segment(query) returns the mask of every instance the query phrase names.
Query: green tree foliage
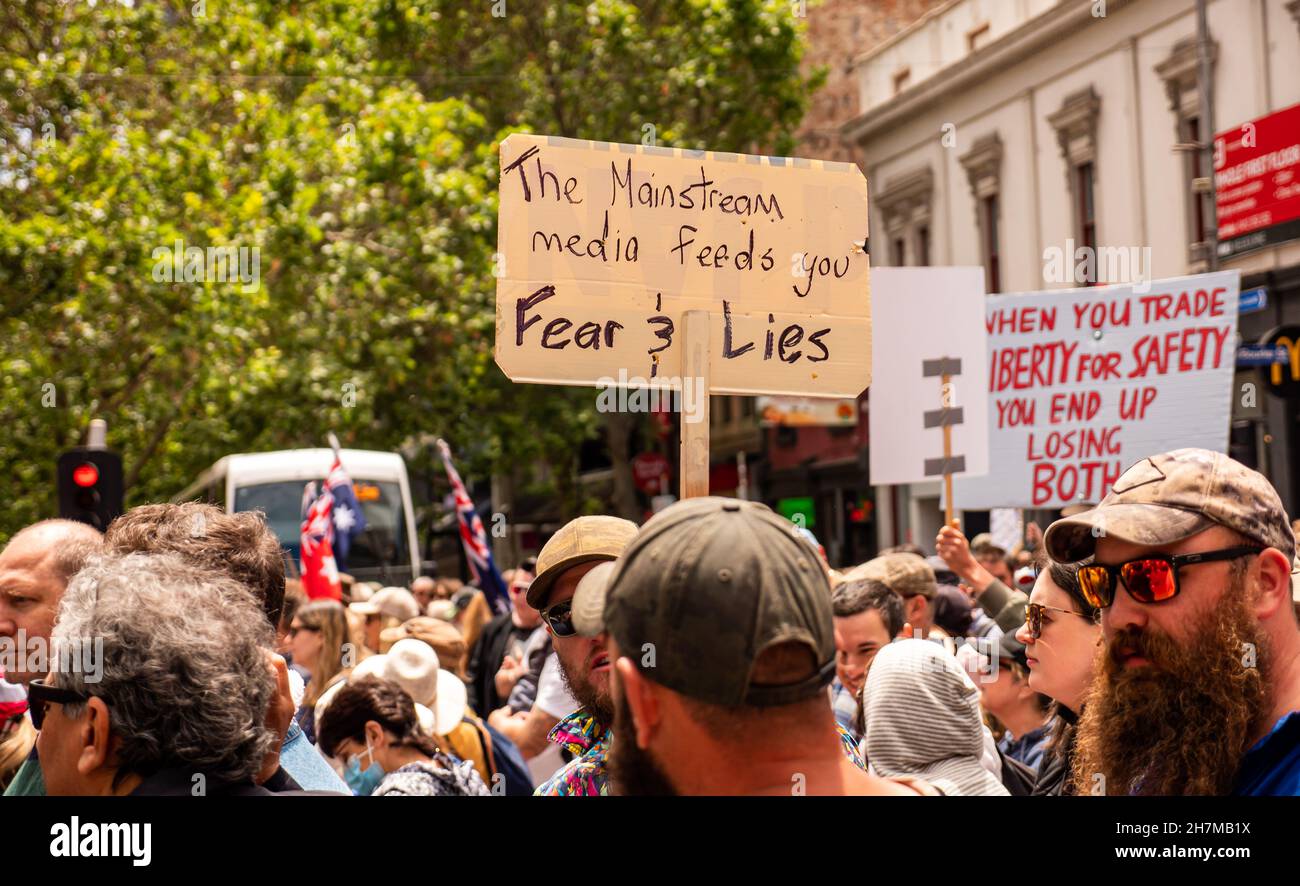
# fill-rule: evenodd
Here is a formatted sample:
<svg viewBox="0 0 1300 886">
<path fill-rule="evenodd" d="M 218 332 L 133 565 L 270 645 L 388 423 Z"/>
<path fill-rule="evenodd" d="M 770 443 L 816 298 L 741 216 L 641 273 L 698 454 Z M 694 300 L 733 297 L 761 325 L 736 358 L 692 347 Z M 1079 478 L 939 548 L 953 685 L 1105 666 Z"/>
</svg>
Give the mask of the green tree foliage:
<svg viewBox="0 0 1300 886">
<path fill-rule="evenodd" d="M 0 474 L 7 482 L 0 537 L 56 511 L 52 470 L 56 451 L 77 443 L 91 417 L 109 420 L 109 444 L 124 454 L 132 503 L 168 498 L 224 453 L 317 445 L 331 428 L 349 445 L 384 450 L 428 433 L 448 437 L 470 476 L 513 465 L 547 462 L 568 508 L 579 506 L 573 484 L 578 444 L 600 430 L 590 392 L 509 383 L 494 364 L 497 143 L 510 129 L 527 128 L 571 136 L 709 147 L 785 149 L 815 80 L 799 75 L 800 24 L 786 2 L 497 3 L 372 0 L 166 2 L 162 0 L 0 0 Z M 181 247 L 257 247 L 257 283 L 169 280 L 171 249 Z"/>
</svg>

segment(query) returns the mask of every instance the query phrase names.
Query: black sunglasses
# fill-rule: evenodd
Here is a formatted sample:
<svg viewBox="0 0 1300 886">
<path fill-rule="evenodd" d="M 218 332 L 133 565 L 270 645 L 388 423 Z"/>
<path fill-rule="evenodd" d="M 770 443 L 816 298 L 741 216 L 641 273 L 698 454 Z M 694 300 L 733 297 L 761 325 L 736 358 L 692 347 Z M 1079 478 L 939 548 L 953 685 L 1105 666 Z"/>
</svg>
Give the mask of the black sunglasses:
<svg viewBox="0 0 1300 886">
<path fill-rule="evenodd" d="M 64 705 L 68 704 L 83 703 L 89 700 L 91 696 L 86 693 L 57 687 L 49 685 L 42 680 L 33 680 L 28 685 L 28 704 L 33 724 L 38 731 L 42 728 L 45 712 L 45 704 L 54 703 Z"/>
<path fill-rule="evenodd" d="M 1179 555 L 1153 554 L 1116 565 L 1094 563 L 1079 567 L 1078 576 L 1082 593 L 1091 605 L 1101 610 L 1113 604 L 1118 579 L 1122 579 L 1131 597 L 1138 602 L 1145 604 L 1168 601 L 1180 593 L 1179 571 L 1185 566 L 1229 560 L 1262 553 L 1263 547 L 1239 546 L 1220 550 Z"/>
<path fill-rule="evenodd" d="M 571 611 L 571 600 L 567 600 L 549 607 L 541 612 L 541 616 L 556 637 L 568 637 L 576 635 L 576 629 L 573 625 Z"/>
</svg>

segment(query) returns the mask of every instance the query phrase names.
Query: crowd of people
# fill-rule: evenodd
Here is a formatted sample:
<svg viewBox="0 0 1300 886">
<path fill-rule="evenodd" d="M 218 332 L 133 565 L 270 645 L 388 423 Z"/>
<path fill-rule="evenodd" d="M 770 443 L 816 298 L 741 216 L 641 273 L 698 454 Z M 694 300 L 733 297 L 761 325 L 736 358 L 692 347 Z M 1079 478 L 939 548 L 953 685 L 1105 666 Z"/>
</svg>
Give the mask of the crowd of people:
<svg viewBox="0 0 1300 886">
<path fill-rule="evenodd" d="M 309 599 L 286 573 L 280 544 L 258 512 L 230 513 L 202 503 L 144 505 L 128 511 L 101 533 L 81 523 L 49 519 L 18 532 L 0 554 L 0 781 L 7 795 L 304 795 L 437 796 L 663 794 L 790 795 L 1300 795 L 1300 611 L 1296 530 L 1267 479 L 1222 454 L 1187 449 L 1151 456 L 1128 469 L 1099 504 L 1064 517 L 1009 551 L 945 525 L 929 552 L 909 544 L 848 568 L 832 569 L 814 539 L 759 503 L 710 496 L 678 502 L 639 525 L 613 516 L 580 516 L 560 528 L 540 551 L 504 574 L 510 609 L 496 615 L 481 589 L 449 579 L 418 578 L 406 589 L 344 580 L 342 599 Z"/>
</svg>

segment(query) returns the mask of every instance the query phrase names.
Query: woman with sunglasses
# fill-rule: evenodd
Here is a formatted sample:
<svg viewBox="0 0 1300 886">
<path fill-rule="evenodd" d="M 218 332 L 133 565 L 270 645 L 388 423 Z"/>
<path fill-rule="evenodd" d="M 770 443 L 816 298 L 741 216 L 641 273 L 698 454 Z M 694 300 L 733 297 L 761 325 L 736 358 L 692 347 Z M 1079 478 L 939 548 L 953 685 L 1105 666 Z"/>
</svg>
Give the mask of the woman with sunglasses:
<svg viewBox="0 0 1300 886">
<path fill-rule="evenodd" d="M 304 732 L 312 742 L 316 742 L 314 708 L 317 700 L 345 669 L 356 663 L 346 655 L 353 646 L 349 641 L 349 628 L 345 608 L 338 601 L 326 599 L 310 602 L 297 611 L 291 623 L 287 638 L 294 662 L 308 672 L 309 676 L 303 701 L 295 717 Z"/>
<path fill-rule="evenodd" d="M 1059 795 L 1070 791 L 1073 731 L 1091 680 L 1094 657 L 1101 635 L 1098 610 L 1089 603 L 1080 587 L 1077 566 L 1066 566 L 1049 561 L 1040 553 L 1040 571 L 1030 596 L 1024 623 L 1016 632 L 1016 639 L 1024 644 L 1029 673 L 1028 686 L 1052 699 L 1055 724 L 1040 766 L 1033 795 Z"/>
</svg>

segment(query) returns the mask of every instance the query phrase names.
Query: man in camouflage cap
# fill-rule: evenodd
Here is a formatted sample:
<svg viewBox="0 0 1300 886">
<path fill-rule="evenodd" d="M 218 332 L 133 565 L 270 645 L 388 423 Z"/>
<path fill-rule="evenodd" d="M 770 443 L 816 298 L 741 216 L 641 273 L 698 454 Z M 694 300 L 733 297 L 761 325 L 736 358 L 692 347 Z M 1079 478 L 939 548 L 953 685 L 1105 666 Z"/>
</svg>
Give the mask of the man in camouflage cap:
<svg viewBox="0 0 1300 886">
<path fill-rule="evenodd" d="M 794 527 L 759 503 L 707 497 L 686 500 L 660 512 L 645 525 L 593 599 L 603 596 L 602 619 L 594 620 L 584 587 L 574 601 L 575 617 L 584 630 L 602 629 L 614 663 L 615 736 L 609 755 L 610 775 L 621 794 L 915 794 L 919 790 L 870 775 L 846 755 L 825 691 L 836 670 L 830 586 L 815 552 L 795 534 Z"/>
<path fill-rule="evenodd" d="M 1278 494 L 1263 476 L 1223 454 L 1199 449 L 1182 449 L 1146 458 L 1126 470 L 1097 508 L 1054 522 L 1044 538 L 1047 551 L 1057 562 L 1080 562 L 1079 583 L 1090 602 L 1102 609 L 1103 647 L 1076 735 L 1075 788 L 1081 793 L 1142 794 L 1300 794 L 1300 634 L 1289 591 L 1296 542 Z"/>
</svg>

